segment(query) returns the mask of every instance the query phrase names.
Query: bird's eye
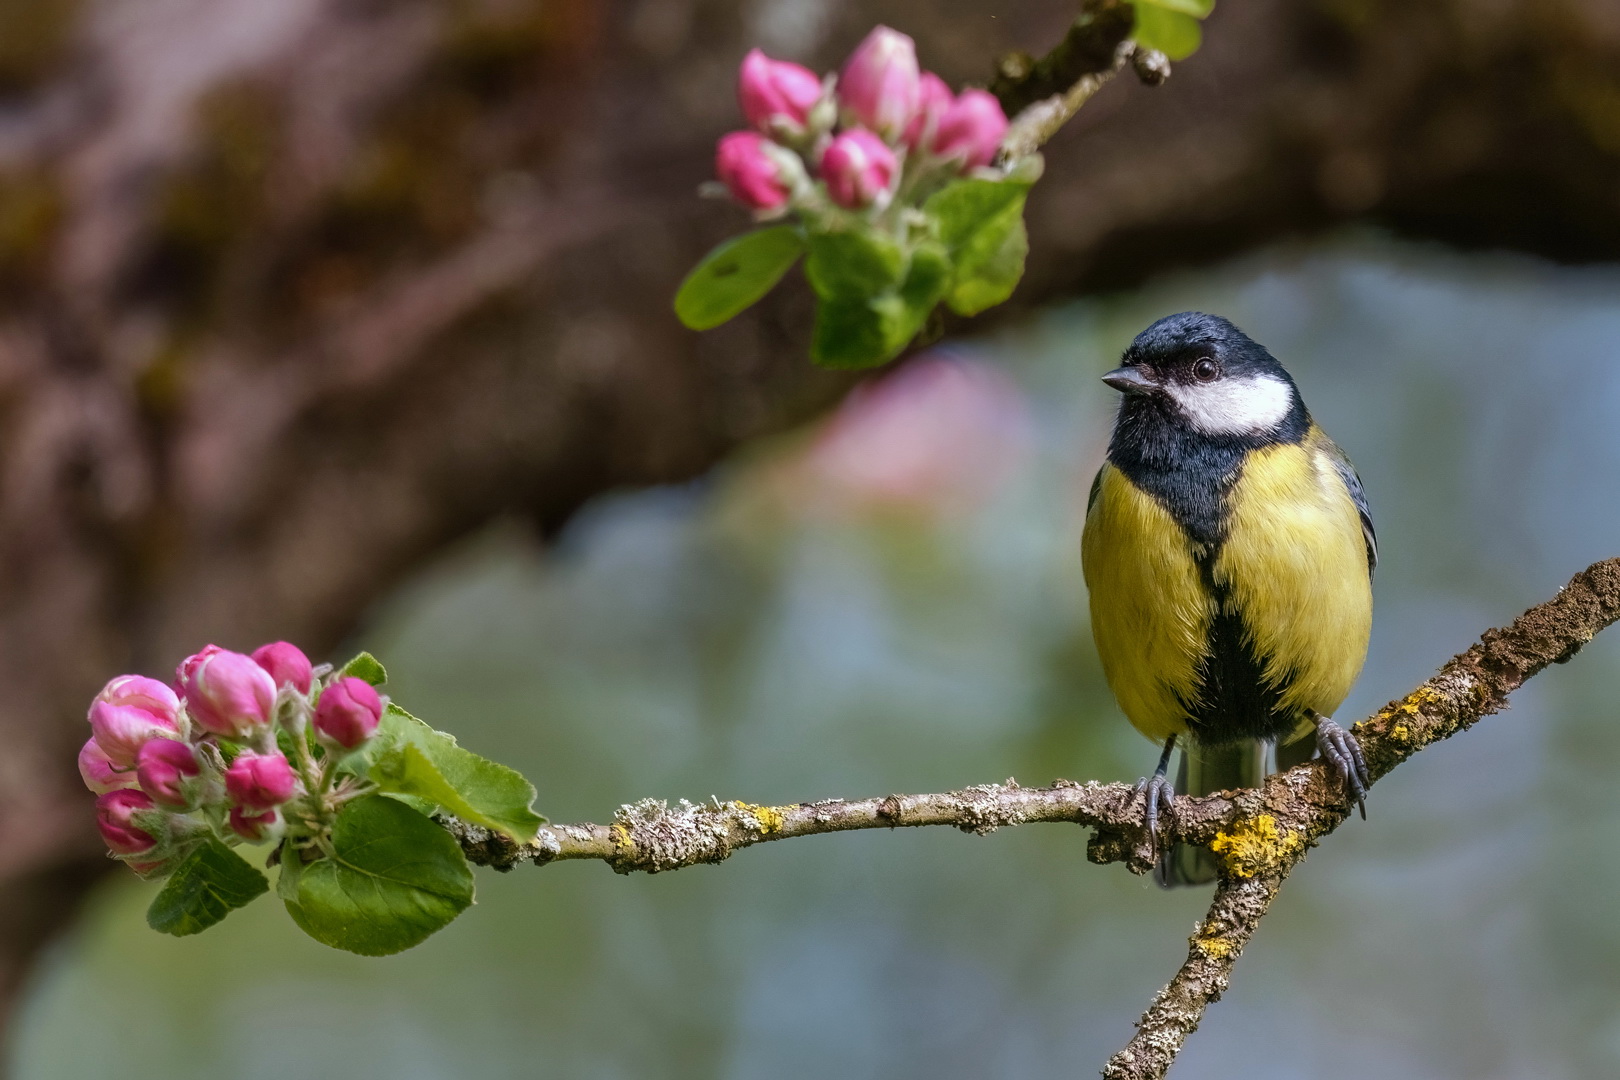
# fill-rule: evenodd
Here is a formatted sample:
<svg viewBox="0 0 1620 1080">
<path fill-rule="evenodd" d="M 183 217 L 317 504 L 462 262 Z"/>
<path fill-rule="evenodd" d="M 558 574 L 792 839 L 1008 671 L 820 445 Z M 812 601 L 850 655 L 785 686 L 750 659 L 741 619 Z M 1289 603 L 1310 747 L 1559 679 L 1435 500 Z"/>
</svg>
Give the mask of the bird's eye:
<svg viewBox="0 0 1620 1080">
<path fill-rule="evenodd" d="M 1195 378 L 1202 382 L 1211 382 L 1221 374 L 1221 367 L 1215 360 L 1208 358 L 1201 358 L 1195 362 L 1191 369 Z"/>
</svg>

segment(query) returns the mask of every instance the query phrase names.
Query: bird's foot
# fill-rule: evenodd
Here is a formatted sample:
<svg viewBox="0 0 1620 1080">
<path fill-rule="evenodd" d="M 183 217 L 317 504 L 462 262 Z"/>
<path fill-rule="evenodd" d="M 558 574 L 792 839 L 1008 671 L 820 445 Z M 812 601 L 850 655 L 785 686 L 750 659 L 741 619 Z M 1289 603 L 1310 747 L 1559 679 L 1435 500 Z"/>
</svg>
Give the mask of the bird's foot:
<svg viewBox="0 0 1620 1080">
<path fill-rule="evenodd" d="M 1157 825 L 1161 809 L 1171 809 L 1175 795 L 1172 782 L 1160 771 L 1151 777 L 1140 778 L 1133 789 L 1145 797 L 1144 825 L 1149 834 L 1152 847 L 1157 851 Z"/>
<path fill-rule="evenodd" d="M 1365 820 L 1365 794 L 1371 783 L 1364 755 L 1357 739 L 1348 731 L 1327 717 L 1316 717 L 1316 742 L 1322 757 L 1344 785 L 1346 791 L 1357 805 L 1361 818 Z"/>
</svg>

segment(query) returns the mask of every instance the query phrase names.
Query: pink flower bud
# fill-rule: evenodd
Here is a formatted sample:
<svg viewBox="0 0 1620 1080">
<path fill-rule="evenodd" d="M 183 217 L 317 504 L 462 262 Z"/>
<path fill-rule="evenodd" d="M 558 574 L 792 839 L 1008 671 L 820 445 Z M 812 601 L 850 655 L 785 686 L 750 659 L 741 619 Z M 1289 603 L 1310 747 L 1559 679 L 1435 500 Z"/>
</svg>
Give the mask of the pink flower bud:
<svg viewBox="0 0 1620 1080">
<path fill-rule="evenodd" d="M 106 754 L 93 736 L 84 745 L 78 755 L 78 765 L 81 776 L 88 789 L 98 795 L 125 788 L 134 787 L 137 775 L 131 770 L 119 768 Z"/>
<path fill-rule="evenodd" d="M 135 764 L 136 756 L 142 745 L 152 738 L 167 737 L 179 734 L 175 724 L 166 718 L 134 705 L 116 705 L 98 699 L 91 704 L 89 718 L 95 741 L 107 759 L 120 768 L 132 768 Z"/>
<path fill-rule="evenodd" d="M 834 138 L 823 153 L 820 174 L 833 201 L 843 207 L 855 210 L 875 204 L 886 204 L 897 172 L 897 163 L 894 154 L 884 142 L 869 131 L 855 129 L 841 134 Z"/>
<path fill-rule="evenodd" d="M 891 139 L 899 136 L 910 122 L 919 105 L 920 78 L 914 43 L 910 37 L 881 25 L 873 29 L 847 60 L 837 84 L 837 94 L 845 112 L 857 122 Z"/>
<path fill-rule="evenodd" d="M 942 157 L 961 157 L 966 169 L 987 165 L 995 155 L 1009 124 L 997 98 L 985 90 L 967 89 L 940 115 L 932 145 L 933 152 Z"/>
<path fill-rule="evenodd" d="M 199 775 L 200 767 L 194 750 L 186 743 L 172 739 L 162 738 L 149 740 L 141 748 L 137 756 L 137 774 L 141 788 L 158 804 L 177 809 L 187 808 L 192 802 L 186 781 Z"/>
<path fill-rule="evenodd" d="M 284 641 L 262 645 L 251 654 L 252 659 L 269 674 L 277 688 L 289 684 L 300 693 L 307 694 L 312 686 L 312 665 L 306 655 L 294 645 Z"/>
<path fill-rule="evenodd" d="M 921 74 L 919 82 L 919 107 L 904 131 L 903 142 L 914 149 L 931 139 L 938 126 L 939 119 L 955 100 L 954 96 L 946 83 L 934 73 L 925 71 Z"/>
<path fill-rule="evenodd" d="M 283 823 L 279 810 L 272 809 L 259 813 L 254 813 L 241 807 L 233 807 L 228 813 L 228 823 L 230 828 L 245 840 L 256 843 L 276 838 L 279 834 Z"/>
<path fill-rule="evenodd" d="M 210 645 L 181 663 L 177 671 L 179 685 L 191 718 L 209 732 L 231 738 L 242 738 L 260 732 L 272 719 L 277 687 L 268 672 L 250 657 Z"/>
<path fill-rule="evenodd" d="M 224 774 L 225 787 L 230 798 L 237 806 L 256 811 L 268 810 L 284 803 L 293 797 L 297 789 L 297 778 L 289 762 L 279 753 L 261 755 L 250 752 L 241 752 L 232 762 Z"/>
<path fill-rule="evenodd" d="M 108 682 L 96 699 L 113 705 L 139 708 L 175 724 L 181 703 L 174 690 L 158 680 L 139 675 L 121 675 Z"/>
<path fill-rule="evenodd" d="M 96 811 L 98 828 L 105 843 L 112 852 L 119 855 L 140 855 L 156 847 L 156 839 L 147 831 L 136 826 L 134 819 L 140 812 L 154 809 L 153 800 L 145 793 L 130 788 L 102 794 L 97 800 Z"/>
<path fill-rule="evenodd" d="M 780 164 L 771 154 L 769 141 L 756 132 L 733 132 L 722 137 L 717 144 L 716 174 L 739 203 L 756 210 L 775 209 L 787 201 L 791 190 Z"/>
<path fill-rule="evenodd" d="M 326 743 L 347 750 L 352 750 L 370 737 L 377 727 L 382 713 L 382 703 L 374 689 L 362 679 L 345 677 L 335 681 L 323 690 L 317 705 L 313 722 L 319 737 Z"/>
<path fill-rule="evenodd" d="M 795 63 L 773 60 L 756 47 L 746 55 L 739 71 L 738 97 L 742 112 L 750 125 L 761 132 L 771 134 L 775 125 L 784 123 L 802 131 L 811 109 L 821 97 L 821 81 L 812 71 Z"/>
</svg>

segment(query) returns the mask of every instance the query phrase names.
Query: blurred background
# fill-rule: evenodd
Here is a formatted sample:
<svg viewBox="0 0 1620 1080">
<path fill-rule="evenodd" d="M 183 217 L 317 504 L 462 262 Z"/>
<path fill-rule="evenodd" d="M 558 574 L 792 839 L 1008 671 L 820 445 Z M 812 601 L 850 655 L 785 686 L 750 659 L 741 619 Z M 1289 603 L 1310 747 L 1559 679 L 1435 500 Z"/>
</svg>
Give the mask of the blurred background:
<svg viewBox="0 0 1620 1080">
<path fill-rule="evenodd" d="M 87 699 L 112 672 L 162 673 L 205 640 L 240 649 L 285 636 L 329 657 L 364 647 L 383 657 L 405 706 L 533 778 L 552 820 L 601 820 L 639 796 L 785 801 L 952 788 L 990 780 L 1133 779 L 1154 761 L 1102 686 L 1085 619 L 1077 532 L 1114 403 L 1096 377 L 1153 317 L 1193 307 L 1225 313 L 1280 355 L 1367 483 L 1383 543 L 1372 654 L 1344 718 L 1366 714 L 1620 544 L 1620 204 L 1620 19 L 1605 0 L 1222 0 L 1199 51 L 1159 90 L 1116 80 L 1054 142 L 1030 207 L 1031 271 L 1012 302 L 866 383 L 810 368 L 802 281 L 722 331 L 688 335 L 667 311 L 679 276 L 740 217 L 693 197 L 718 134 L 737 124 L 730 80 L 750 44 L 827 69 L 877 20 L 915 35 L 924 62 L 954 81 L 984 77 L 999 51 L 1054 43 L 1075 5 L 856 0 L 288 0 L 6 0 L 0 4 L 0 567 L 0 911 L 0 987 L 11 1009 L 4 1066 L 15 1077 L 823 1077 L 1031 1077 L 1096 1070 L 1179 961 L 1205 898 L 1085 863 L 1080 829 L 1032 825 L 977 839 L 941 829 L 814 838 L 747 851 L 723 866 L 626 879 L 586 863 L 479 876 L 479 907 L 408 955 L 372 961 L 322 949 L 264 899 L 200 938 L 166 939 L 143 926 L 151 891 L 102 857 L 72 763 Z M 1513 711 L 1408 764 L 1297 872 L 1174 1074 L 1180 1077 L 1606 1078 L 1620 1073 L 1620 873 L 1604 846 L 1620 822 L 1603 771 L 1620 750 L 1620 639 L 1605 638 L 1516 694 Z"/>
</svg>

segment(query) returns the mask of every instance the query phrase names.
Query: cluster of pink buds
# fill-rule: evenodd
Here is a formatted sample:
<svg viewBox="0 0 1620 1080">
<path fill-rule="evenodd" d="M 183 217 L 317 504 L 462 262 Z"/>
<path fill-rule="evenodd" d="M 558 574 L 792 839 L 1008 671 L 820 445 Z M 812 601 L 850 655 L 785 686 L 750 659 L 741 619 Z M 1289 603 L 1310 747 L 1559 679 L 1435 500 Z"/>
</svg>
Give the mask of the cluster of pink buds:
<svg viewBox="0 0 1620 1080">
<path fill-rule="evenodd" d="M 838 75 L 821 78 L 799 64 L 771 59 L 755 48 L 742 62 L 737 88 L 741 109 L 752 130 L 730 133 L 719 140 L 716 173 L 730 195 L 764 219 L 794 210 L 813 218 L 833 210 L 880 213 L 892 206 L 913 204 L 942 181 L 988 167 L 996 155 L 1009 124 L 997 99 L 984 90 L 968 88 L 955 95 L 939 76 L 920 70 L 912 38 L 880 25 L 855 50 Z"/>
<path fill-rule="evenodd" d="M 111 679 L 89 707 L 92 735 L 79 753 L 79 768 L 86 786 L 97 795 L 97 824 L 110 853 L 147 877 L 166 873 L 198 842 L 211 835 L 227 843 L 275 841 L 290 831 L 316 836 L 342 803 L 368 790 L 363 782 L 338 770 L 339 758 L 365 743 L 377 730 L 385 705 L 366 681 L 314 667 L 302 651 L 287 642 L 275 642 L 246 655 L 210 645 L 180 663 L 173 686 L 138 674 Z"/>
</svg>

